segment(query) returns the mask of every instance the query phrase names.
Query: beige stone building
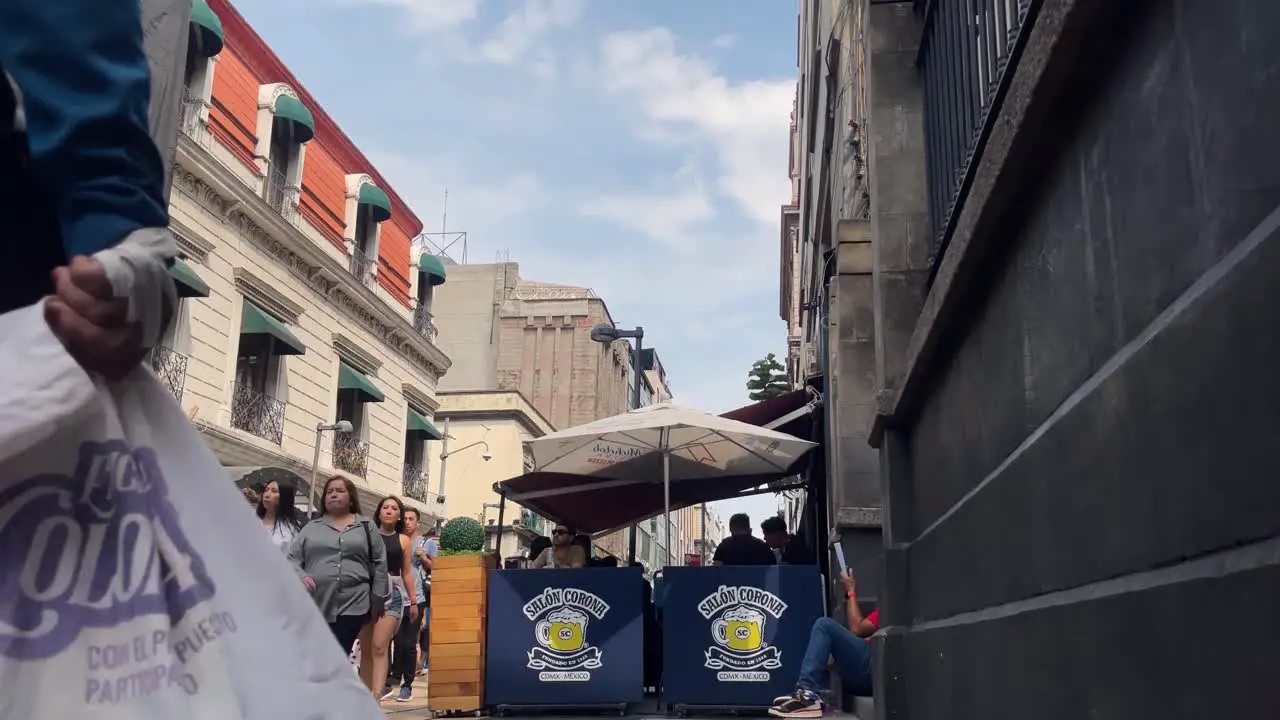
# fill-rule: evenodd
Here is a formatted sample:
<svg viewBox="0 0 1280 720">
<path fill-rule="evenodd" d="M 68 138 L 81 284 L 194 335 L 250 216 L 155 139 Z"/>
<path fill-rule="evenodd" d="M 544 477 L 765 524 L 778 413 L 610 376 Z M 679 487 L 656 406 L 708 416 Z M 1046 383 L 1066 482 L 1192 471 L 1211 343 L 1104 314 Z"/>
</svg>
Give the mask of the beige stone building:
<svg viewBox="0 0 1280 720">
<path fill-rule="evenodd" d="M 435 420 L 448 440 L 428 442 L 433 492 L 443 487 L 444 507 L 449 518 L 468 514 L 485 524 L 489 534 L 489 550 L 496 547 L 499 496 L 493 490 L 494 483 L 522 474 L 531 460 L 524 443 L 553 431 L 551 423 L 518 392 L 507 390 L 439 392 Z M 504 510 L 501 557 L 525 556 L 532 538 L 551 532 L 544 519 L 510 502 Z"/>
<path fill-rule="evenodd" d="M 516 390 L 556 429 L 568 428 L 627 411 L 631 352 L 625 340 L 606 345 L 592 341 L 590 331 L 595 324 L 614 322 L 604 301 L 588 288 L 529 281 L 520 277 L 517 263 L 448 265 L 449 282 L 435 289 L 431 310 L 439 330 L 438 345 L 454 362 L 452 371 L 440 381 L 440 391 Z M 599 549 L 623 559 L 626 555 L 626 532 L 596 539 Z"/>
<path fill-rule="evenodd" d="M 440 436 L 431 419 L 437 408 L 436 385 L 451 363 L 432 339 L 435 331 L 419 300 L 444 282 L 444 268 L 435 262 L 410 263 L 410 247 L 422 224 L 256 34 L 225 0 L 199 1 L 192 25 L 218 42 L 201 44 L 213 57 L 194 49 L 187 59 L 182 135 L 176 152 L 170 212 L 182 257 L 174 272 L 183 298 L 163 344 L 150 357 L 153 368 L 172 390 L 220 460 L 237 475 L 271 467 L 306 482 L 316 453 L 321 478 L 340 473 L 353 479 L 370 507 L 381 495 L 403 495 L 430 512 L 440 512 L 427 491 L 426 441 Z M 317 429 L 340 421 L 352 424 L 351 433 Z"/>
</svg>

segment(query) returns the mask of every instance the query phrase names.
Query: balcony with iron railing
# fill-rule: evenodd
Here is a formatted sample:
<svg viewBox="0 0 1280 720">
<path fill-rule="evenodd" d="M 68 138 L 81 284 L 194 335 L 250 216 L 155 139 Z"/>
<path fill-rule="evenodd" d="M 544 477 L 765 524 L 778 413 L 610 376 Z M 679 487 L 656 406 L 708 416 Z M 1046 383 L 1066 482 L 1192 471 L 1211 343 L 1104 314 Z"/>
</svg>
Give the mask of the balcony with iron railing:
<svg viewBox="0 0 1280 720">
<path fill-rule="evenodd" d="M 439 495 L 429 491 L 429 474 L 426 468 L 406 463 L 403 467 L 402 482 L 402 491 L 405 496 L 433 506 L 437 504 Z"/>
<path fill-rule="evenodd" d="M 169 348 L 158 345 L 149 350 L 145 360 L 157 377 L 168 389 L 175 399 L 181 401 L 184 387 L 188 361 L 187 357 Z"/>
<path fill-rule="evenodd" d="M 352 275 L 358 279 L 361 283 L 369 287 L 373 287 L 375 283 L 373 272 L 373 265 L 374 259 L 363 249 L 358 246 L 353 245 L 351 249 L 351 254 L 349 260 L 349 269 Z"/>
<path fill-rule="evenodd" d="M 180 124 L 181 132 L 207 151 L 212 149 L 212 137 L 207 125 L 208 114 L 211 107 L 209 102 L 200 98 L 185 96 L 182 102 Z"/>
<path fill-rule="evenodd" d="M 359 477 L 365 477 L 367 473 L 369 446 L 367 442 L 362 441 L 353 433 L 336 432 L 333 439 L 332 451 L 334 467 Z"/>
<path fill-rule="evenodd" d="M 282 441 L 286 404 L 249 385 L 235 382 L 233 389 L 231 412 L 231 427 L 253 434 L 279 445 Z"/>
<path fill-rule="evenodd" d="M 916 61 L 924 92 L 924 121 L 928 193 L 934 268 L 944 252 L 972 181 L 973 175 L 1033 22 L 1042 0 L 966 0 L 959 2 L 936 0 L 915 0 L 914 6 L 924 28 Z"/>
<path fill-rule="evenodd" d="M 429 339 L 434 340 L 439 333 L 438 326 L 434 323 L 433 316 L 428 307 L 420 303 L 414 307 L 412 320 L 414 328 L 425 337 Z"/>
<path fill-rule="evenodd" d="M 289 222 L 296 223 L 298 212 L 298 202 L 300 195 L 300 188 L 290 183 L 281 168 L 274 164 L 268 166 L 263 187 L 263 196 L 269 206 Z"/>
</svg>

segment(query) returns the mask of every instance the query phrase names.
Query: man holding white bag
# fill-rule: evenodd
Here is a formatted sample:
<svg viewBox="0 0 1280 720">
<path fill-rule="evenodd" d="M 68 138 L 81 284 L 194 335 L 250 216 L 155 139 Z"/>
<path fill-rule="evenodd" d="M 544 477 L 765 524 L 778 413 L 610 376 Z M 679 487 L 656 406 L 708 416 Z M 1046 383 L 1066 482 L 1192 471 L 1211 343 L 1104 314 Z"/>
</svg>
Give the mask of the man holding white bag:
<svg viewBox="0 0 1280 720">
<path fill-rule="evenodd" d="M 260 532 L 213 454 L 169 394 L 150 373 L 135 372 L 147 348 L 158 340 L 173 310 L 175 289 L 166 271 L 177 251 L 168 227 L 162 159 L 148 129 L 149 80 L 139 0 L 0 0 L 0 232 L 5 262 L 0 264 L 0 357 L 9 365 L 0 394 L 0 568 L 0 635 L 0 717 L 30 720 L 297 720 L 381 718 L 379 708 L 347 667 L 313 604 Z"/>
</svg>

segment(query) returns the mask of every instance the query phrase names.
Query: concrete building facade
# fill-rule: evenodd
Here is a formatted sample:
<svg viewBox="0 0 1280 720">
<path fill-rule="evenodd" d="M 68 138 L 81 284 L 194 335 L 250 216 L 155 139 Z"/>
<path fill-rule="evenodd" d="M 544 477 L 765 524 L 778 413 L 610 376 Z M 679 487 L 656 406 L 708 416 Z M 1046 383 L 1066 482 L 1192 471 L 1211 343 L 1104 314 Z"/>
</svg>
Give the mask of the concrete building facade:
<svg viewBox="0 0 1280 720">
<path fill-rule="evenodd" d="M 827 468 L 820 484 L 831 525 L 881 613 L 883 631 L 874 638 L 876 714 L 882 718 L 1266 717 L 1280 696 L 1264 669 L 1278 663 L 1276 612 L 1258 599 L 1280 593 L 1280 516 L 1274 451 L 1277 346 L 1266 309 L 1280 300 L 1280 144 L 1269 119 L 1280 110 L 1273 69 L 1280 61 L 1280 6 L 1259 0 L 1114 3 L 1106 0 L 978 0 L 968 3 L 804 0 L 800 14 L 800 251 L 802 336 L 816 338 L 819 378 L 826 388 Z M 1240 629 L 1198 636 L 1194 654 L 1170 651 L 1173 628 L 1208 609 Z M 882 528 L 882 554 L 874 561 L 857 554 L 862 526 Z"/>
<path fill-rule="evenodd" d="M 192 28 L 208 40 L 190 46 L 183 80 L 186 97 L 173 169 L 170 215 L 182 257 L 173 270 L 182 299 L 164 341 L 148 358 L 155 372 L 171 389 L 223 464 L 239 474 L 275 467 L 302 481 L 308 481 L 318 438 L 320 477 L 342 473 L 355 481 L 366 504 L 388 494 L 403 495 L 427 512 L 436 513 L 423 478 L 426 439 L 435 436 L 436 384 L 449 367 L 448 357 L 414 324 L 410 293 L 416 279 L 408 261 L 411 239 L 422 230 L 419 220 L 231 5 L 224 0 L 193 3 Z M 353 433 L 316 432 L 339 420 L 352 423 Z"/>
<path fill-rule="evenodd" d="M 590 331 L 595 324 L 614 322 L 603 300 L 588 288 L 529 281 L 520 277 L 517 263 L 448 265 L 449 282 L 436 289 L 431 303 L 441 348 L 452 356 L 459 371 L 443 378 L 441 389 L 449 391 L 509 390 L 518 392 L 557 429 L 564 429 L 625 412 L 629 407 L 630 346 L 624 340 L 605 345 L 591 340 Z M 599 549 L 620 558 L 626 558 L 626 531 L 596 539 Z"/>
</svg>

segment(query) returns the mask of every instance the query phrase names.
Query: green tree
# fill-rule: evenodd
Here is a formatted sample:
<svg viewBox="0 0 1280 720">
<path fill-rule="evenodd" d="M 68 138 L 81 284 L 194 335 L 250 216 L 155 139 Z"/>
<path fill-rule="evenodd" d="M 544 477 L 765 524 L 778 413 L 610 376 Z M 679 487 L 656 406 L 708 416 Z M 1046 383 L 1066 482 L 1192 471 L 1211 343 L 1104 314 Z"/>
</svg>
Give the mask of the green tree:
<svg viewBox="0 0 1280 720">
<path fill-rule="evenodd" d="M 746 385 L 749 397 L 753 402 L 779 396 L 788 392 L 790 388 L 784 365 L 778 361 L 774 353 L 769 353 L 766 357 L 755 362 L 749 372 Z"/>
</svg>

